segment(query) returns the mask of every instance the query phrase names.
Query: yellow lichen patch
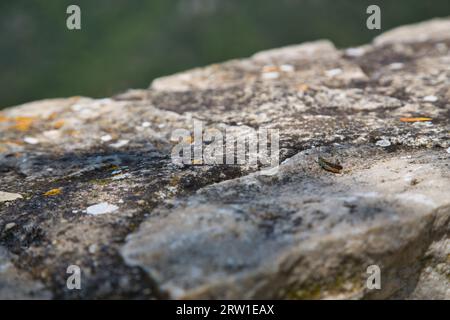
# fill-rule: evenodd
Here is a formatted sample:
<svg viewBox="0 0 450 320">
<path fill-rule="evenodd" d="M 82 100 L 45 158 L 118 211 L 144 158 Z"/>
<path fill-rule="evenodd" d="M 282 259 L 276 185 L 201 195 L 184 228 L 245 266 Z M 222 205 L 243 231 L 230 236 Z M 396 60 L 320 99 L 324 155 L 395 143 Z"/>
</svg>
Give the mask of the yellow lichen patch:
<svg viewBox="0 0 450 320">
<path fill-rule="evenodd" d="M 61 189 L 59 188 L 55 188 L 57 189 L 52 189 L 48 191 L 45 194 L 44 192 L 44 196 L 55 196 L 60 194 L 61 193 Z"/>
<path fill-rule="evenodd" d="M 32 117 L 17 117 L 15 118 L 14 119 L 15 123 L 12 127 L 13 129 L 24 132 L 29 130 L 36 118 Z"/>
<path fill-rule="evenodd" d="M 289 299 L 308 300 L 314 300 L 323 299 L 329 297 L 334 297 L 345 296 L 350 297 L 356 294 L 362 290 L 361 285 L 361 279 L 357 276 L 349 278 L 344 277 L 340 275 L 335 278 L 333 282 L 321 285 L 312 283 L 305 286 L 300 287 L 295 290 L 290 290 L 286 293 L 285 298 Z"/>
<path fill-rule="evenodd" d="M 9 118 L 6 117 L 0 114 L 0 122 L 4 122 L 9 121 Z"/>
<path fill-rule="evenodd" d="M 53 128 L 55 129 L 59 129 L 64 126 L 65 122 L 62 118 L 61 120 L 58 120 L 53 123 Z"/>
<path fill-rule="evenodd" d="M 169 185 L 172 186 L 178 186 L 180 181 L 180 176 L 173 176 L 170 180 Z"/>
<path fill-rule="evenodd" d="M 433 118 L 421 117 L 403 117 L 405 118 L 400 118 L 400 121 L 403 122 L 420 122 L 431 121 L 432 119 Z"/>
<path fill-rule="evenodd" d="M 297 86 L 297 90 L 301 92 L 306 92 L 309 88 L 310 87 L 306 84 L 301 84 Z"/>
</svg>

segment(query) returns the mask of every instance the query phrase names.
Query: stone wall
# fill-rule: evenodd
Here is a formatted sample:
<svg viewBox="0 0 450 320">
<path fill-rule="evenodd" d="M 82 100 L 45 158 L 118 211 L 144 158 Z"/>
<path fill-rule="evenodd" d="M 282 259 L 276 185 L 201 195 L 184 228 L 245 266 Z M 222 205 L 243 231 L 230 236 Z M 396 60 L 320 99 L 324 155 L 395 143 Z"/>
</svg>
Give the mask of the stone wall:
<svg viewBox="0 0 450 320">
<path fill-rule="evenodd" d="M 324 40 L 261 52 L 247 59 L 230 61 L 154 80 L 148 90 L 134 90 L 106 99 L 75 97 L 34 102 L 4 110 L 0 117 L 0 298 L 285 298 L 304 299 L 337 298 L 450 299 L 450 142 L 450 19 L 437 19 L 389 31 L 362 47 L 339 50 L 329 41 Z M 270 175 L 246 165 L 175 165 L 170 156 L 175 143 L 171 137 L 177 128 L 192 130 L 193 119 L 203 121 L 204 130 L 266 127 L 280 130 L 280 166 Z M 82 271 L 82 290 L 67 290 L 68 265 L 79 265 Z M 367 268 L 375 264 L 381 269 L 381 290 L 369 290 L 366 286 Z M 336 173 L 325 170 L 320 165 L 319 156 L 343 167 Z"/>
</svg>

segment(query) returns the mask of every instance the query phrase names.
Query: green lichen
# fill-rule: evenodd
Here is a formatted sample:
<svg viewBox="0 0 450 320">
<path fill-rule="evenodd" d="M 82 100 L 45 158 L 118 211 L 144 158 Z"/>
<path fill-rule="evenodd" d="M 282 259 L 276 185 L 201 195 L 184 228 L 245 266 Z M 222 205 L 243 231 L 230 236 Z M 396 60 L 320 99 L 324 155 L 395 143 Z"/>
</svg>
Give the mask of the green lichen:
<svg viewBox="0 0 450 320">
<path fill-rule="evenodd" d="M 341 294 L 355 293 L 361 289 L 362 280 L 358 277 L 347 278 L 344 276 L 340 275 L 336 277 L 334 282 L 322 284 L 314 283 L 304 286 L 299 289 L 289 291 L 286 295 L 286 299 L 311 300 L 322 299 L 325 295 L 330 296 Z M 345 288 L 350 287 L 351 289 Z"/>
</svg>

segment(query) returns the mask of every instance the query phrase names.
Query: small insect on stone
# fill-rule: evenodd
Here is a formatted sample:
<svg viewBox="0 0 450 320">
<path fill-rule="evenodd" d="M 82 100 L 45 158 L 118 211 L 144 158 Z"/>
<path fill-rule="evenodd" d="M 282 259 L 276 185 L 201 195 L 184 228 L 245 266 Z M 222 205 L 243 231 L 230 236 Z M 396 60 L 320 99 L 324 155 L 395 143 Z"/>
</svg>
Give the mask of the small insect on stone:
<svg viewBox="0 0 450 320">
<path fill-rule="evenodd" d="M 318 159 L 318 164 L 325 170 L 334 173 L 341 173 L 341 172 L 343 168 L 339 163 L 333 163 L 326 160 L 323 157 L 319 156 Z"/>
</svg>

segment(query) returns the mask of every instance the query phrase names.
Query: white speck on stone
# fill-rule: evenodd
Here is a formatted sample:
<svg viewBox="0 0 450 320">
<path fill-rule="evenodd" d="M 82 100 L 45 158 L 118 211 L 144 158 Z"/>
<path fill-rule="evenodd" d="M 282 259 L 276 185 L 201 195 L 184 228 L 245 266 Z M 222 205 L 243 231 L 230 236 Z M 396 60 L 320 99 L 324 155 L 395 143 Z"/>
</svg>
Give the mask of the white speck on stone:
<svg viewBox="0 0 450 320">
<path fill-rule="evenodd" d="M 124 202 L 123 198 L 122 200 L 121 198 L 118 202 L 119 204 L 123 204 Z"/>
<path fill-rule="evenodd" d="M 78 212 L 78 210 L 72 210 L 73 215 L 74 214 L 77 214 Z"/>
<path fill-rule="evenodd" d="M 112 213 L 118 210 L 119 209 L 117 206 L 109 204 L 107 202 L 103 202 L 89 207 L 86 209 L 86 213 L 90 215 L 98 215 Z"/>
<path fill-rule="evenodd" d="M 329 77 L 333 77 L 338 75 L 342 73 L 342 69 L 338 68 L 334 68 L 336 69 L 331 69 L 326 71 L 326 75 Z"/>
<path fill-rule="evenodd" d="M 105 135 L 101 137 L 101 141 L 106 142 L 108 142 L 112 140 L 112 139 L 111 135 L 107 134 L 109 135 Z"/>
<path fill-rule="evenodd" d="M 93 244 L 89 246 L 88 250 L 90 254 L 94 254 L 96 253 L 98 248 L 97 244 Z"/>
<path fill-rule="evenodd" d="M 423 101 L 428 102 L 436 102 L 438 99 L 439 98 L 433 95 L 427 95 L 429 96 L 425 96 L 423 99 Z"/>
<path fill-rule="evenodd" d="M 28 136 L 24 138 L 24 142 L 28 144 L 35 145 L 39 143 L 39 140 L 35 138 L 31 137 L 28 137 Z"/>
<path fill-rule="evenodd" d="M 293 72 L 295 70 L 293 66 L 288 64 L 284 64 L 280 66 L 280 70 L 283 72 Z"/>
<path fill-rule="evenodd" d="M 23 198 L 20 194 L 4 192 L 0 191 L 0 203 L 3 202 L 15 201 L 15 200 Z"/>
<path fill-rule="evenodd" d="M 130 177 L 131 175 L 128 173 L 124 173 L 126 174 L 120 174 L 113 177 L 112 178 L 113 181 L 116 181 L 126 179 Z"/>
<path fill-rule="evenodd" d="M 279 78 L 279 73 L 277 72 L 266 72 L 262 74 L 262 78 L 268 80 L 276 79 Z"/>
<path fill-rule="evenodd" d="M 385 139 L 380 139 L 382 140 L 378 140 L 376 143 L 377 146 L 386 147 L 390 146 L 391 144 L 391 142 L 389 140 Z"/>
<path fill-rule="evenodd" d="M 149 122 L 144 122 L 140 125 L 144 128 L 147 128 L 151 126 L 151 123 Z"/>
<path fill-rule="evenodd" d="M 403 69 L 404 65 L 403 63 L 397 62 L 396 63 L 392 63 L 389 65 L 389 69 L 394 70 L 398 70 Z"/>
<path fill-rule="evenodd" d="M 4 229 L 4 231 L 7 231 L 15 227 L 16 225 L 16 223 L 10 223 L 6 224 L 6 225 Z"/>
<path fill-rule="evenodd" d="M 412 175 L 408 174 L 404 176 L 404 181 L 407 183 L 411 183 L 413 181 L 414 177 Z"/>
<path fill-rule="evenodd" d="M 58 130 L 48 130 L 43 132 L 43 136 L 44 136 L 49 139 L 54 140 L 56 140 L 60 138 L 61 134 L 62 133 Z"/>
<path fill-rule="evenodd" d="M 364 55 L 365 51 L 363 48 L 348 48 L 345 52 L 346 55 L 352 57 L 359 57 L 363 55 Z"/>
<path fill-rule="evenodd" d="M 430 121 L 425 121 L 423 122 L 417 122 L 413 123 L 413 126 L 416 127 L 432 127 L 433 125 L 434 124 Z"/>
<path fill-rule="evenodd" d="M 110 145 L 112 147 L 117 149 L 125 146 L 129 143 L 129 140 L 119 140 L 119 141 L 115 143 Z"/>
<path fill-rule="evenodd" d="M 450 154 L 450 147 L 448 147 L 446 151 L 446 152 Z"/>
<path fill-rule="evenodd" d="M 356 192 L 354 195 L 358 197 L 369 198 L 377 198 L 381 195 L 377 192 L 371 191 L 367 192 Z"/>
</svg>

